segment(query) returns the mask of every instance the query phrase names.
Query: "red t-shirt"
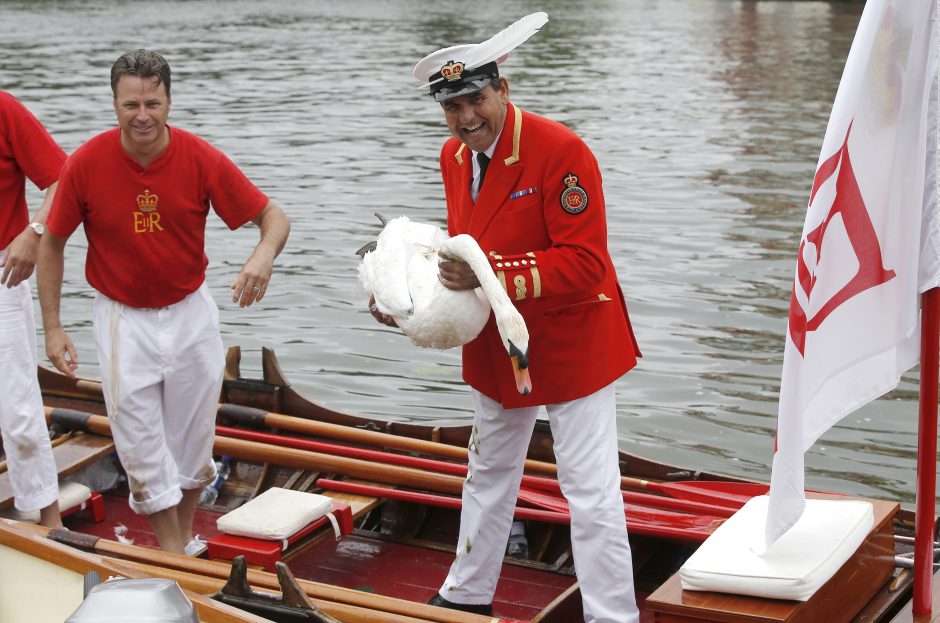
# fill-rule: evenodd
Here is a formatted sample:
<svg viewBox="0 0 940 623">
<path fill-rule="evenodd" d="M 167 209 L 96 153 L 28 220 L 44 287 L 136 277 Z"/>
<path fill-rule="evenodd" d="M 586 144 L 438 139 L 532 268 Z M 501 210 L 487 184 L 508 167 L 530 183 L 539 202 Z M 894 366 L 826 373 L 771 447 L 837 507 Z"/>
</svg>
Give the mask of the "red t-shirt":
<svg viewBox="0 0 940 623">
<path fill-rule="evenodd" d="M 69 157 L 64 167 L 47 225 L 50 233 L 67 238 L 82 222 L 88 242 L 86 277 L 90 285 L 108 297 L 134 307 L 163 307 L 180 301 L 202 284 L 208 262 L 204 247 L 205 225 L 210 206 L 231 229 L 236 229 L 258 215 L 269 200 L 223 153 L 195 135 L 177 128 L 171 128 L 169 147 L 145 169 L 127 154 L 120 142 L 120 128 L 114 128 L 87 141 Z"/>
<path fill-rule="evenodd" d="M 15 237 L 21 233 L 30 221 L 25 196 L 25 178 L 27 177 L 41 189 L 45 189 L 57 180 L 67 155 L 56 143 L 41 124 L 20 102 L 7 92 L 0 90 L 0 250 L 5 249 Z"/>
</svg>

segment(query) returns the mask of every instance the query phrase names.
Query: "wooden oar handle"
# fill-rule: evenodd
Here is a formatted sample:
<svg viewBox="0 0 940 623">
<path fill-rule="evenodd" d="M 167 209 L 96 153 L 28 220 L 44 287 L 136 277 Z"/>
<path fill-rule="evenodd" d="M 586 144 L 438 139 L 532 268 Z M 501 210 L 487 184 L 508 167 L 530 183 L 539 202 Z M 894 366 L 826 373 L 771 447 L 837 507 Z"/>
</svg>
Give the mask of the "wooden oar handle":
<svg viewBox="0 0 940 623">
<path fill-rule="evenodd" d="M 265 426 L 282 430 L 338 439 L 366 444 L 415 452 L 467 461 L 468 456 L 467 449 L 442 443 L 416 439 L 341 425 L 327 423 L 270 412 L 254 408 L 225 403 L 219 406 L 218 413 L 221 422 L 249 426 Z M 549 462 L 527 459 L 525 463 L 525 470 L 557 476 L 557 466 Z M 655 483 L 637 478 L 621 476 L 621 486 L 630 489 L 655 489 Z"/>
<path fill-rule="evenodd" d="M 463 479 L 456 476 L 435 473 L 412 468 L 379 464 L 371 461 L 334 456 L 323 453 L 301 450 L 256 442 L 216 436 L 213 450 L 218 454 L 228 455 L 238 459 L 346 475 L 353 477 L 394 484 L 444 493 L 459 495 L 462 490 Z M 108 418 L 69 409 L 46 407 L 47 419 L 71 430 L 80 430 L 110 436 L 111 430 Z"/>
<path fill-rule="evenodd" d="M 47 424 L 58 424 L 63 429 L 67 430 L 88 432 L 107 436 L 111 436 L 110 425 L 107 417 L 95 415 L 85 412 L 71 409 L 56 407 L 44 407 Z"/>
<path fill-rule="evenodd" d="M 217 410 L 221 422 L 255 427 L 265 426 L 287 431 L 320 436 L 378 446 L 422 453 L 468 461 L 468 454 L 465 448 L 423 440 L 294 417 L 239 405 L 221 404 Z M 110 427 L 106 418 L 70 409 L 46 407 L 47 421 L 60 423 L 64 428 L 106 435 L 110 435 Z M 528 459 L 525 469 L 551 475 L 557 475 L 557 468 L 554 464 Z M 634 489 L 655 489 L 656 483 L 624 476 L 620 478 L 622 487 Z"/>
<path fill-rule="evenodd" d="M 259 409 L 226 403 L 219 406 L 218 413 L 221 423 L 235 424 L 245 426 L 265 426 L 281 430 L 337 439 L 370 445 L 416 452 L 467 461 L 469 456 L 466 448 L 440 443 L 361 429 L 353 427 L 316 421 L 272 412 L 267 412 Z M 542 461 L 527 459 L 524 467 L 529 470 L 551 475 L 557 475 L 557 468 L 554 464 Z"/>
<path fill-rule="evenodd" d="M 103 398 L 103 388 L 101 383 L 102 382 L 84 379 L 80 379 L 76 381 L 76 388 L 84 392 L 92 394 Z"/>
<path fill-rule="evenodd" d="M 357 478 L 406 486 L 414 488 L 458 495 L 462 492 L 463 478 L 411 468 L 382 464 L 356 459 L 334 456 L 322 453 L 300 450 L 256 442 L 216 436 L 214 451 L 219 454 L 227 455 L 244 460 L 273 463 L 278 465 L 345 475 Z"/>
</svg>

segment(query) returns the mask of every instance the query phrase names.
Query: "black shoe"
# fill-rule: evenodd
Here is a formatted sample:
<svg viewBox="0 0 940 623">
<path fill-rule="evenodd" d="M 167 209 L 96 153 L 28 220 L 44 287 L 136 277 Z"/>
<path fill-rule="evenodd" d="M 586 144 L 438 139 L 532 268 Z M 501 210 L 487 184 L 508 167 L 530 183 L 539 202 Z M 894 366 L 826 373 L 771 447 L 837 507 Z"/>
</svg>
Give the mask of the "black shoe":
<svg viewBox="0 0 940 623">
<path fill-rule="evenodd" d="M 434 606 L 455 610 L 484 615 L 492 615 L 492 604 L 462 604 L 451 602 L 445 599 L 438 593 L 433 596 L 427 603 Z"/>
</svg>

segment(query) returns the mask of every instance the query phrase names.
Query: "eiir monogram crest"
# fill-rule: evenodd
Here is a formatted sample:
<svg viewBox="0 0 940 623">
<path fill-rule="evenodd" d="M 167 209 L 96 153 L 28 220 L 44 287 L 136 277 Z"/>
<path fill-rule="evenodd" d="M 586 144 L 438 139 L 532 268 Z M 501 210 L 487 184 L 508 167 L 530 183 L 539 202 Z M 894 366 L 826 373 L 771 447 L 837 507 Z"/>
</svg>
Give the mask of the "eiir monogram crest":
<svg viewBox="0 0 940 623">
<path fill-rule="evenodd" d="M 133 212 L 133 221 L 134 231 L 136 234 L 147 233 L 152 233 L 157 230 L 162 231 L 165 229 L 159 224 L 160 219 L 160 215 L 157 210 L 158 206 L 158 196 L 150 193 L 149 189 L 145 189 L 144 193 L 137 196 L 136 200 L 137 204 L 137 210 Z"/>
<path fill-rule="evenodd" d="M 589 199 L 586 191 L 578 184 L 579 178 L 573 173 L 568 173 L 563 181 L 565 188 L 561 194 L 560 201 L 562 208 L 567 212 L 571 214 L 580 214 L 587 208 Z"/>
</svg>

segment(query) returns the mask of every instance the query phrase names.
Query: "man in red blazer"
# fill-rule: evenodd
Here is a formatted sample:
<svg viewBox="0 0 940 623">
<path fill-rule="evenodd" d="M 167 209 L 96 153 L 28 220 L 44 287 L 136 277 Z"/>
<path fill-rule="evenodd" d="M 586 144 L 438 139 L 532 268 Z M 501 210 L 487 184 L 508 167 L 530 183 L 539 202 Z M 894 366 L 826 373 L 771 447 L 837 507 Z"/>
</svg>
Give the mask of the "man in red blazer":
<svg viewBox="0 0 940 623">
<path fill-rule="evenodd" d="M 639 352 L 628 317 L 626 304 L 608 251 L 604 196 L 597 160 L 583 141 L 565 126 L 518 109 L 509 99 L 509 81 L 499 75 L 497 62 L 506 56 L 506 42 L 494 43 L 502 34 L 482 44 L 451 47 L 431 54 L 415 66 L 414 77 L 430 85 L 430 94 L 441 105 L 451 136 L 442 148 L 440 162 L 446 197 L 449 235 L 470 234 L 488 256 L 493 270 L 526 322 L 529 333 L 528 363 L 533 389 L 527 396 L 517 391 L 513 370 L 492 317 L 480 335 L 463 347 L 463 378 L 473 389 L 475 415 L 469 464 L 470 476 L 465 483 L 457 557 L 432 604 L 486 614 L 490 613 L 531 434 L 540 406 L 545 405 L 554 437 L 560 484 L 570 506 L 573 551 L 587 623 L 638 622 L 619 471 L 614 382 L 635 365 Z M 467 263 L 445 259 L 440 268 L 440 280 L 451 289 L 469 289 L 480 285 Z M 522 40 L 533 34 L 548 18 L 544 16 Z"/>
</svg>

